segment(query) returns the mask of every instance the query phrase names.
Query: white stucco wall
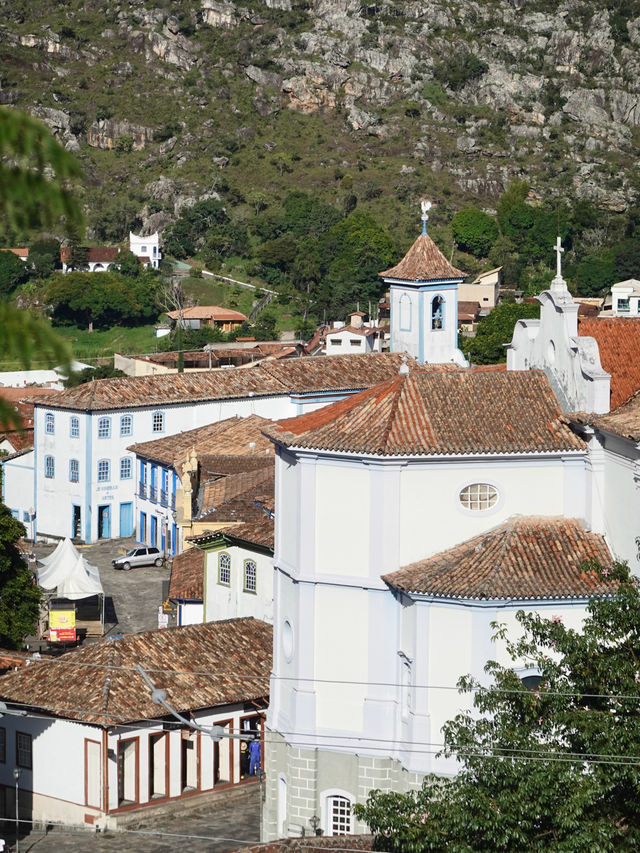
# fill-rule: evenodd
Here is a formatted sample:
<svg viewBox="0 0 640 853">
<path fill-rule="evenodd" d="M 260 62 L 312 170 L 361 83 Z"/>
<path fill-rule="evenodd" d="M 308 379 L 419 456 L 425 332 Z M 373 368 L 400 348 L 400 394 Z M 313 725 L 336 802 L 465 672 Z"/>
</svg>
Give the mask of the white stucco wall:
<svg viewBox="0 0 640 853">
<path fill-rule="evenodd" d="M 214 550 L 207 550 L 205 556 L 205 584 L 203 621 L 207 622 L 233 618 L 250 617 L 271 623 L 273 619 L 273 562 L 271 556 L 251 549 L 234 545 Z M 244 589 L 244 564 L 248 559 L 256 563 L 256 593 Z M 219 582 L 219 558 L 222 553 L 227 554 L 231 559 L 230 582 L 227 586 Z"/>
<path fill-rule="evenodd" d="M 25 520 L 25 513 L 29 514 L 30 509 L 34 508 L 34 452 L 30 451 L 5 461 L 0 460 L 2 468 L 2 502 L 11 509 L 12 513 L 18 513 L 18 517 L 25 525 L 29 538 L 32 534 L 31 523 Z"/>
</svg>

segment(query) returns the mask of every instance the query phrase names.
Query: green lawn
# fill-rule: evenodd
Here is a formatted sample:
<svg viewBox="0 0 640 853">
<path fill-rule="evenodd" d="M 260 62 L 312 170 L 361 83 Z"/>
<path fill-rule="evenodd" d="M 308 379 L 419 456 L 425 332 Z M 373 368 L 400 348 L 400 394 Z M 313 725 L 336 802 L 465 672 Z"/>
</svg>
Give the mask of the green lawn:
<svg viewBox="0 0 640 853">
<path fill-rule="evenodd" d="M 156 339 L 154 335 L 154 325 L 133 328 L 125 327 L 114 327 L 110 329 L 91 332 L 77 327 L 57 327 L 56 332 L 71 344 L 74 359 L 87 362 L 93 364 L 102 359 L 109 359 L 116 351 L 128 354 L 149 353 L 156 351 Z"/>
</svg>

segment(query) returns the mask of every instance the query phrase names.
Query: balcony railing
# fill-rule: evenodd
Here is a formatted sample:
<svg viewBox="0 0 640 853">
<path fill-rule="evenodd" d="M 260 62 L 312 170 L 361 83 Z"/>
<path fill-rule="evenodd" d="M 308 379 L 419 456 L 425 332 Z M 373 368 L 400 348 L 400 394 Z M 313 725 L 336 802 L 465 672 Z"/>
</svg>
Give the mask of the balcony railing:
<svg viewBox="0 0 640 853">
<path fill-rule="evenodd" d="M 146 484 L 142 482 L 139 482 L 139 491 L 138 493 L 140 498 L 146 498 Z"/>
<path fill-rule="evenodd" d="M 149 489 L 149 500 L 155 502 L 157 502 L 157 488 L 154 486 L 150 486 Z"/>
<path fill-rule="evenodd" d="M 170 496 L 170 503 L 171 509 L 175 510 L 176 506 L 176 498 L 175 493 Z"/>
<path fill-rule="evenodd" d="M 167 507 L 168 505 L 168 494 L 166 490 L 162 489 L 160 492 L 160 502 L 163 507 Z"/>
</svg>

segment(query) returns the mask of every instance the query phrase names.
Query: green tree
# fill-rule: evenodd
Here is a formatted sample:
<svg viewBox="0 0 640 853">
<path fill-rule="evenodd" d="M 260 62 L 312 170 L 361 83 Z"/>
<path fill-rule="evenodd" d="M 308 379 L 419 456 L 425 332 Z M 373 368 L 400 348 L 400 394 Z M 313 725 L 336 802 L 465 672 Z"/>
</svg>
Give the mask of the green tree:
<svg viewBox="0 0 640 853">
<path fill-rule="evenodd" d="M 0 504 L 0 644 L 6 648 L 20 648 L 25 636 L 34 633 L 39 610 L 41 594 L 39 587 L 32 583 L 32 576 L 17 546 L 18 540 L 26 534 L 25 528 L 17 519 L 13 518 L 10 511 L 4 504 Z"/>
<path fill-rule="evenodd" d="M 486 257 L 498 237 L 499 229 L 495 219 L 478 208 L 470 207 L 456 213 L 452 220 L 451 225 L 454 237 L 461 250 L 469 252 L 477 257 Z"/>
<path fill-rule="evenodd" d="M 29 274 L 27 265 L 11 251 L 0 251 L 0 298 L 10 294 L 21 284 L 28 280 Z"/>
<path fill-rule="evenodd" d="M 473 692 L 474 711 L 459 714 L 444 727 L 444 754 L 459 757 L 461 772 L 449 781 L 430 774 L 419 792 L 405 795 L 372 792 L 366 804 L 354 807 L 359 818 L 366 821 L 378 839 L 379 849 L 394 851 L 446 851 L 453 853 L 476 851 L 505 851 L 509 853 L 606 853 L 636 851 L 640 845 L 640 764 L 636 758 L 640 747 L 639 682 L 640 638 L 640 597 L 637 580 L 632 580 L 625 565 L 602 566 L 593 562 L 584 567 L 606 580 L 619 581 L 615 594 L 591 600 L 581 633 L 567 627 L 557 617 L 550 620 L 522 612 L 516 616 L 524 632 L 521 639 L 506 645 L 513 661 L 526 660 L 540 683 L 527 690 L 513 668 L 493 662 L 486 664 L 489 688 L 468 677 L 458 683 L 462 692 Z"/>
<path fill-rule="evenodd" d="M 509 303 L 503 302 L 495 308 L 479 322 L 475 338 L 461 338 L 460 347 L 465 355 L 474 364 L 488 364 L 506 361 L 505 345 L 511 341 L 515 324 L 519 319 L 534 318 L 539 317 L 540 307 L 539 303 Z"/>
</svg>

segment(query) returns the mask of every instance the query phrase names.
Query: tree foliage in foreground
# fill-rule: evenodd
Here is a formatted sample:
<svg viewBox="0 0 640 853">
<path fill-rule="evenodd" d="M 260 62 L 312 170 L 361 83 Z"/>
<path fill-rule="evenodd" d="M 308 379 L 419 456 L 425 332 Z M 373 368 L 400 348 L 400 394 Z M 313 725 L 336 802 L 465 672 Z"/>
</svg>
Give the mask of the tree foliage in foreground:
<svg viewBox="0 0 640 853">
<path fill-rule="evenodd" d="M 10 511 L 4 504 L 0 505 L 0 645 L 5 648 L 20 648 L 24 637 L 34 632 L 39 610 L 39 605 L 41 594 L 39 587 L 32 582 L 31 573 L 16 546 L 17 542 L 25 533 L 25 527 L 12 516 Z"/>
<path fill-rule="evenodd" d="M 636 580 L 630 578 L 627 565 L 615 563 L 607 568 L 593 562 L 584 568 L 619 582 L 616 595 L 591 600 L 581 634 L 565 626 L 558 618 L 546 619 L 522 612 L 517 615 L 524 631 L 521 641 L 507 644 L 513 661 L 524 659 L 540 674 L 540 685 L 527 690 L 513 670 L 493 662 L 486 664 L 494 686 L 484 687 L 467 676 L 458 683 L 462 692 L 474 691 L 474 712 L 462 713 L 444 727 L 444 755 L 459 757 L 461 773 L 451 780 L 429 775 L 418 793 L 403 794 L 372 792 L 366 804 L 355 806 L 358 817 L 366 821 L 377 838 L 377 848 L 392 851 L 484 851 L 578 853 L 635 851 L 640 848 L 640 596 Z"/>
<path fill-rule="evenodd" d="M 502 302 L 479 322 L 475 338 L 460 338 L 460 346 L 466 358 L 475 364 L 492 364 L 506 361 L 505 344 L 510 343 L 513 336 L 515 323 L 520 319 L 538 318 L 540 314 L 540 307 L 538 303 L 525 302 L 521 303 L 509 302 Z"/>
</svg>

